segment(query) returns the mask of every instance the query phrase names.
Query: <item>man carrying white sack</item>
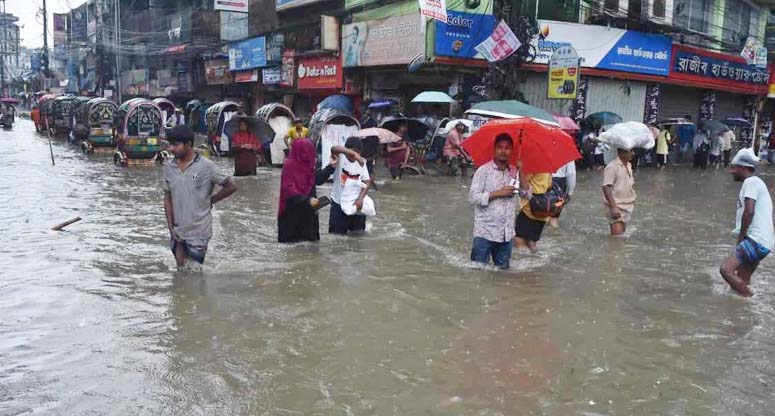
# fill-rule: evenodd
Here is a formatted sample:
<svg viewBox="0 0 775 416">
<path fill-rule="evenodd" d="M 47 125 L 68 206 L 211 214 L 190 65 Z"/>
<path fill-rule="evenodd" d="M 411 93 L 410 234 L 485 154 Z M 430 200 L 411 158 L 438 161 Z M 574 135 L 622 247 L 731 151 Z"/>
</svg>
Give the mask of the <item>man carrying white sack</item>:
<svg viewBox="0 0 775 416">
<path fill-rule="evenodd" d="M 600 141 L 612 147 L 617 149 L 617 157 L 608 163 L 604 171 L 603 185 L 602 187 L 607 218 L 612 236 L 622 235 L 626 230 L 626 226 L 631 220 L 637 195 L 634 189 L 635 182 L 631 162 L 635 155 L 634 148 L 650 149 L 654 147 L 655 139 L 658 134 L 658 130 L 636 122 L 628 122 L 615 125 L 600 135 Z"/>
</svg>

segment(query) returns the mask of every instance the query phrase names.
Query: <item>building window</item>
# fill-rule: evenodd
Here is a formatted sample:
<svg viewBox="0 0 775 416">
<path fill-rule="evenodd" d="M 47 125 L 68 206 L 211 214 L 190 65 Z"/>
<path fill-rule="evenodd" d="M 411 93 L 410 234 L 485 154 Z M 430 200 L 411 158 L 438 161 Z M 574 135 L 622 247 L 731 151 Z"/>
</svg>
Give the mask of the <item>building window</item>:
<svg viewBox="0 0 775 416">
<path fill-rule="evenodd" d="M 734 6 L 727 2 L 727 8 L 724 15 L 723 40 L 729 42 L 742 44 L 749 35 L 757 36 L 758 24 L 758 19 L 757 17 L 758 9 L 755 9 L 747 3 L 743 2 L 735 2 Z"/>
<path fill-rule="evenodd" d="M 619 0 L 605 0 L 604 5 L 605 9 L 611 11 L 617 12 L 619 9 Z"/>
<path fill-rule="evenodd" d="M 674 20 L 676 26 L 686 28 L 693 31 L 702 32 L 706 32 L 707 26 L 707 17 L 710 6 L 710 0 L 680 0 L 675 3 Z"/>
<path fill-rule="evenodd" d="M 660 18 L 664 18 L 666 13 L 666 1 L 664 0 L 653 0 L 653 4 L 652 15 L 654 17 Z"/>
</svg>

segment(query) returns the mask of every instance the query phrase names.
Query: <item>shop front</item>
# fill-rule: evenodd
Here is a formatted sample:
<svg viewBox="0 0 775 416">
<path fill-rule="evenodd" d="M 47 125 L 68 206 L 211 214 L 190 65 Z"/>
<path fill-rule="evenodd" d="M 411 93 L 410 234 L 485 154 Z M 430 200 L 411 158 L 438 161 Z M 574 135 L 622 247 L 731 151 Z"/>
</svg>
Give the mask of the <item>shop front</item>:
<svg viewBox="0 0 775 416">
<path fill-rule="evenodd" d="M 296 62 L 296 88 L 300 96 L 299 99 L 307 102 L 305 103 L 297 103 L 296 107 L 302 107 L 307 110 L 310 115 L 316 111 L 319 103 L 326 97 L 331 95 L 340 94 L 344 85 L 342 63 L 340 56 L 337 54 L 325 54 L 321 55 L 303 56 L 298 58 Z"/>
</svg>

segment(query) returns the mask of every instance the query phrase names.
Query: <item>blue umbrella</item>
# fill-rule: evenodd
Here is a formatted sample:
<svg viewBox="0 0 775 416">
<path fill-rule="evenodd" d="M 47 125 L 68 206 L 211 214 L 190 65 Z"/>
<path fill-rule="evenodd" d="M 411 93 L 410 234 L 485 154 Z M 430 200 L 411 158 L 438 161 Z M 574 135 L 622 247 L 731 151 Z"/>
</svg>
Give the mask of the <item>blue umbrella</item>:
<svg viewBox="0 0 775 416">
<path fill-rule="evenodd" d="M 372 109 L 389 107 L 394 105 L 398 105 L 396 101 L 391 99 L 379 99 L 372 102 L 368 105 L 368 108 Z"/>
<path fill-rule="evenodd" d="M 721 122 L 729 126 L 744 128 L 752 128 L 753 124 L 749 120 L 739 117 L 727 117 Z"/>
<path fill-rule="evenodd" d="M 339 94 L 326 97 L 318 104 L 318 110 L 327 109 L 332 109 L 352 114 L 354 109 L 354 106 L 351 99 L 344 95 Z"/>
</svg>

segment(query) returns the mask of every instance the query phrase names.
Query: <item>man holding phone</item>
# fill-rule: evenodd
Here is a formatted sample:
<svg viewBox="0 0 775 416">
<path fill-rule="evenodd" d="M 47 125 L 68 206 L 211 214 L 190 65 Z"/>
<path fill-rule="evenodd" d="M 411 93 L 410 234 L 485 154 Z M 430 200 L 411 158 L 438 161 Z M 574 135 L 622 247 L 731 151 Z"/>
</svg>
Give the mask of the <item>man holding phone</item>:
<svg viewBox="0 0 775 416">
<path fill-rule="evenodd" d="M 494 264 L 501 269 L 509 269 L 512 250 L 512 240 L 515 234 L 515 221 L 517 182 L 517 171 L 515 166 L 508 164 L 513 150 L 513 139 L 507 134 L 502 134 L 497 136 L 495 140 L 493 160 L 480 167 L 474 174 L 470 190 L 469 199 L 474 208 L 474 235 L 471 257 L 471 261 L 487 264 L 491 257 Z"/>
</svg>

